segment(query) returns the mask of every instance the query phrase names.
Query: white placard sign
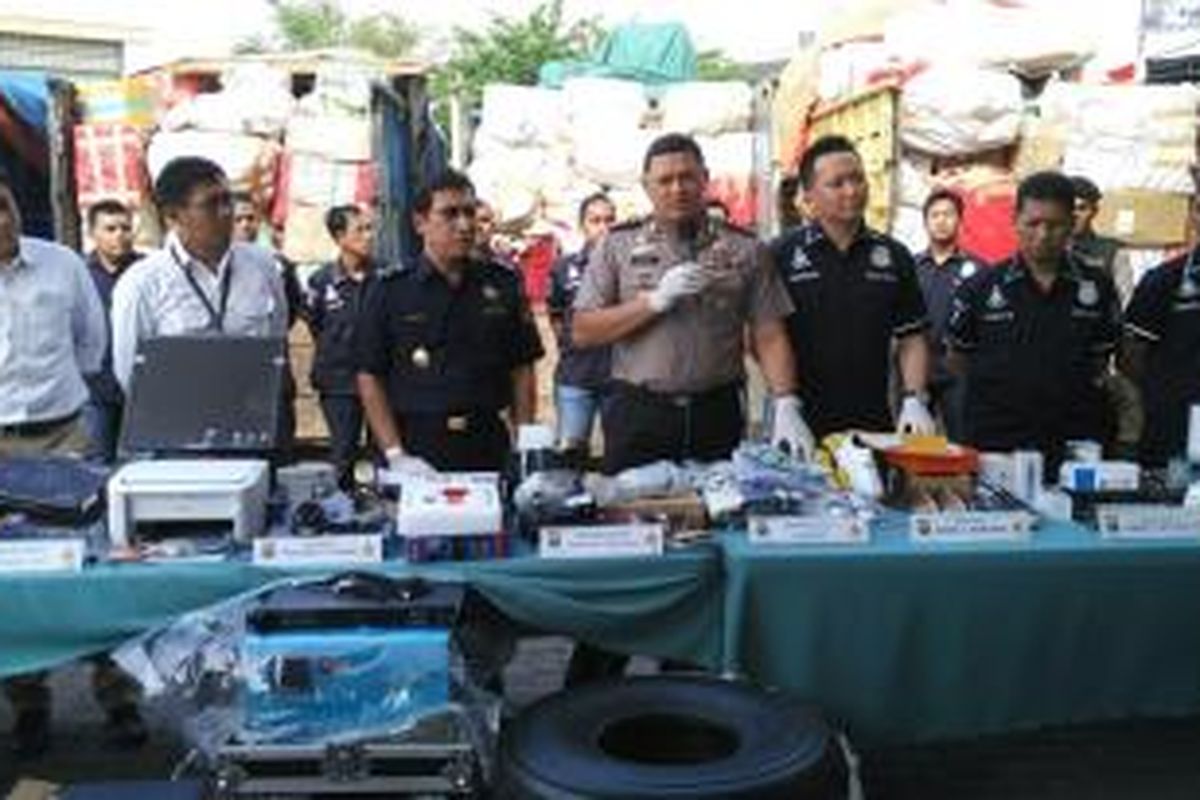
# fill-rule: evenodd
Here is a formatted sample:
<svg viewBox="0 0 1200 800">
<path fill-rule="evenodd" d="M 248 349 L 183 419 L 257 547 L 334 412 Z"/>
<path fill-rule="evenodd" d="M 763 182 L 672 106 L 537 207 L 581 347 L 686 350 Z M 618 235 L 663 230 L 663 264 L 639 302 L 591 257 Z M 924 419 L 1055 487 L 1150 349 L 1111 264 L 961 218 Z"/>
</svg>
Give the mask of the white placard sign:
<svg viewBox="0 0 1200 800">
<path fill-rule="evenodd" d="M 663 525 L 639 523 L 586 526 L 549 526 L 541 528 L 538 533 L 539 555 L 544 558 L 572 558 L 577 559 L 640 556 L 657 556 L 663 554 L 665 533 Z"/>
<path fill-rule="evenodd" d="M 288 566 L 302 566 L 336 564 L 375 564 L 383 561 L 383 536 L 378 534 L 361 534 L 357 535 L 332 535 L 312 537 L 272 537 L 255 539 L 253 543 L 253 563 L 257 565 Z"/>
<path fill-rule="evenodd" d="M 1096 508 L 1097 527 L 1104 539 L 1133 539 L 1137 540 L 1171 538 L 1176 539 L 1200 539 L 1200 508 L 1159 504 L 1099 504 Z"/>
<path fill-rule="evenodd" d="M 869 541 L 869 524 L 864 520 L 856 517 L 808 516 L 785 515 L 781 516 L 750 516 L 747 523 L 748 542 L 755 545 L 788 544 L 863 544 Z"/>
<path fill-rule="evenodd" d="M 82 572 L 85 551 L 85 542 L 80 539 L 19 539 L 21 540 L 0 541 L 0 573 L 69 572 Z"/>
<path fill-rule="evenodd" d="M 1031 538 L 1035 519 L 1033 515 L 1024 511 L 953 511 L 934 513 L 918 513 L 911 515 L 909 523 L 910 540 L 918 543 L 1024 542 Z"/>
</svg>

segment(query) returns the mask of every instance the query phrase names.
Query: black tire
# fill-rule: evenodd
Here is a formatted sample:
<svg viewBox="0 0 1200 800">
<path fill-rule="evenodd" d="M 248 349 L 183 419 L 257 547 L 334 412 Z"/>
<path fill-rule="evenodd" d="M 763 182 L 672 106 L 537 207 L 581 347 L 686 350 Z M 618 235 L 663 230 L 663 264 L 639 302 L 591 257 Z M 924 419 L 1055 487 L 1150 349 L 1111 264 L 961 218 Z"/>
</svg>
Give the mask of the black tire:
<svg viewBox="0 0 1200 800">
<path fill-rule="evenodd" d="M 743 684 L 699 676 L 654 676 L 598 683 L 546 697 L 522 713 L 501 735 L 498 797 L 513 800 L 622 800 L 670 798 L 745 800 L 839 800 L 847 794 L 847 767 L 839 745 L 824 723 L 785 699 Z"/>
</svg>

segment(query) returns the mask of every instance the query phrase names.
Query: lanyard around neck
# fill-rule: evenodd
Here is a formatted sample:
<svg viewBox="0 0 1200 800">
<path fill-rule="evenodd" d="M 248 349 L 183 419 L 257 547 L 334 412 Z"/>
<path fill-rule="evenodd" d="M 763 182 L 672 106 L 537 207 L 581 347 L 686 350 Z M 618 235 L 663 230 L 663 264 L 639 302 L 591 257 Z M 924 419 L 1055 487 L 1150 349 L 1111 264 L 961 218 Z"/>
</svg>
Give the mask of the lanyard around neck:
<svg viewBox="0 0 1200 800">
<path fill-rule="evenodd" d="M 209 329 L 216 332 L 223 332 L 224 319 L 226 315 L 233 265 L 233 260 L 231 254 L 220 282 L 218 305 L 215 309 L 212 303 L 197 281 L 190 267 L 181 260 L 175 248 L 169 248 L 173 259 L 183 274 L 193 292 L 201 302 L 209 316 Z"/>
</svg>

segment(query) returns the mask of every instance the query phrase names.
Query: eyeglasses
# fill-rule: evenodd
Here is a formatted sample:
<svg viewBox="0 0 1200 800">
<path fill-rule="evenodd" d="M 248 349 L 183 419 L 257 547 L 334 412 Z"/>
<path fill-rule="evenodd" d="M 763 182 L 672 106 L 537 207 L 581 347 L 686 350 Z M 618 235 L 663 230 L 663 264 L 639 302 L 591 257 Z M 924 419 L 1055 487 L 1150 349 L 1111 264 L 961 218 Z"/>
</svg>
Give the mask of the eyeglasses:
<svg viewBox="0 0 1200 800">
<path fill-rule="evenodd" d="M 476 219 L 476 209 L 474 205 L 464 205 L 462 206 L 447 206 L 433 209 L 432 213 L 447 221 L 451 221 L 459 217 L 463 217 L 467 219 Z"/>
<path fill-rule="evenodd" d="M 233 207 L 233 203 L 232 194 L 227 191 L 219 191 L 211 194 L 200 200 L 188 203 L 188 207 L 204 213 L 213 214 L 232 211 Z"/>
</svg>

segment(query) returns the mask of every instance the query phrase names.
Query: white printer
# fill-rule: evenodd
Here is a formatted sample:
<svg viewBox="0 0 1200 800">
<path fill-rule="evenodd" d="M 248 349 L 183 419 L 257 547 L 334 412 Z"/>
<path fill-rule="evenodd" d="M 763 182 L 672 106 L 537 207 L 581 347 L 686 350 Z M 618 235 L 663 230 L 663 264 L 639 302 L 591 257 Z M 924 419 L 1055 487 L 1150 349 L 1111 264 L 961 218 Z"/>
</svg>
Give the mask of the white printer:
<svg viewBox="0 0 1200 800">
<path fill-rule="evenodd" d="M 269 485 L 269 464 L 264 460 L 180 459 L 134 462 L 121 467 L 110 479 L 108 485 L 108 523 L 110 543 L 115 546 L 129 546 L 135 543 L 137 525 L 142 522 L 181 521 L 227 521 L 231 523 L 233 539 L 245 542 L 264 531 Z"/>
</svg>

